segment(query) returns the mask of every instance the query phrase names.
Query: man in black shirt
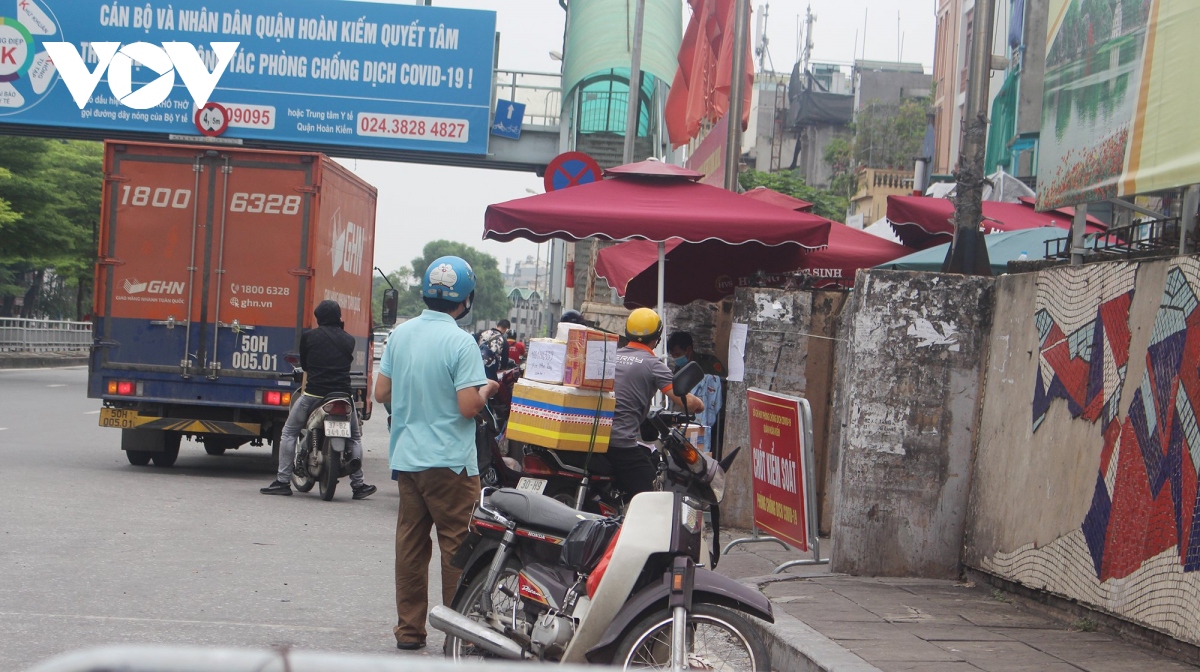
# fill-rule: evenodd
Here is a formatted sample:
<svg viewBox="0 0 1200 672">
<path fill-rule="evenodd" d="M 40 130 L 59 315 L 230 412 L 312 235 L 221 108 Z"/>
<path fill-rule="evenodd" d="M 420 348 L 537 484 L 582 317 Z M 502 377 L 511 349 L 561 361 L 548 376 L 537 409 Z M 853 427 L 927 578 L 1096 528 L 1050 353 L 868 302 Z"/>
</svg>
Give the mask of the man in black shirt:
<svg viewBox="0 0 1200 672">
<path fill-rule="evenodd" d="M 339 303 L 325 299 L 313 310 L 319 327 L 302 334 L 300 344 L 300 364 L 306 376 L 303 392 L 294 400 L 281 434 L 277 479 L 267 487 L 259 489 L 264 494 L 291 496 L 292 492 L 290 485 L 294 464 L 297 437 L 313 409 L 328 395 L 341 392 L 351 395 L 350 373 L 355 345 L 354 338 L 344 331 Z M 346 442 L 352 458 L 362 461 L 361 429 L 357 413 L 351 413 L 351 438 Z M 361 468 L 350 475 L 354 499 L 364 499 L 377 491 L 375 486 L 365 484 Z"/>
</svg>

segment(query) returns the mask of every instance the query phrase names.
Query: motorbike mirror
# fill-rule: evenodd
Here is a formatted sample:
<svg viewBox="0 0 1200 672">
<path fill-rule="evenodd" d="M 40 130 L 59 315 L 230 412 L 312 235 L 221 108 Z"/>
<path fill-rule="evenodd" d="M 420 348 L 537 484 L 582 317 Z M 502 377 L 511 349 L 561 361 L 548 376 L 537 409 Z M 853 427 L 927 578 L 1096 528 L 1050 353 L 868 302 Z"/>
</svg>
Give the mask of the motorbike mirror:
<svg viewBox="0 0 1200 672">
<path fill-rule="evenodd" d="M 719 463 L 722 471 L 728 472 L 730 466 L 741 449 L 740 446 L 733 450 L 730 454 L 724 457 Z"/>
<path fill-rule="evenodd" d="M 397 319 L 398 291 L 394 289 L 383 289 L 382 311 L 381 320 L 384 325 L 390 327 L 396 324 Z"/>
<path fill-rule="evenodd" d="M 673 380 L 673 391 L 681 400 L 699 384 L 705 375 L 699 364 L 693 361 L 679 369 L 675 374 Z"/>
</svg>

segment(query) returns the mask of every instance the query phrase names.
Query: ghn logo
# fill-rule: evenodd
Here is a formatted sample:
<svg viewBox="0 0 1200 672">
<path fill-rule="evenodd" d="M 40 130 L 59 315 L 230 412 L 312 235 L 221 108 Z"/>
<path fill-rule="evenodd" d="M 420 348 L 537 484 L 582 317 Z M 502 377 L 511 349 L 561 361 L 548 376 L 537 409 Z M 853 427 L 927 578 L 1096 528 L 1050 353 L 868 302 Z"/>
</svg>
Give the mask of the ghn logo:
<svg viewBox="0 0 1200 672">
<path fill-rule="evenodd" d="M 182 42 L 164 42 L 161 47 L 145 42 L 137 42 L 123 45 L 117 42 L 92 42 L 89 46 L 98 60 L 95 69 L 89 72 L 83 57 L 74 44 L 66 42 L 45 42 L 44 46 L 78 107 L 83 110 L 106 70 L 110 91 L 125 107 L 142 110 L 153 108 L 165 101 L 174 87 L 176 71 L 198 108 L 205 105 L 239 46 L 239 42 L 210 42 L 215 61 L 211 71 L 193 44 Z M 135 63 L 158 73 L 159 77 L 133 92 L 132 73 Z"/>
<path fill-rule="evenodd" d="M 357 275 L 361 273 L 364 250 L 365 236 L 365 228 L 357 225 L 352 222 L 347 222 L 344 228 L 340 226 L 340 210 L 334 213 L 332 220 L 332 243 L 331 247 L 332 267 L 332 274 L 336 276 L 339 271 L 349 272 Z"/>
<path fill-rule="evenodd" d="M 131 294 L 135 294 L 146 292 L 153 294 L 167 294 L 178 295 L 184 293 L 185 283 L 181 281 L 164 281 L 158 280 L 147 282 L 140 282 L 136 279 L 126 279 L 123 284 L 126 293 Z"/>
</svg>

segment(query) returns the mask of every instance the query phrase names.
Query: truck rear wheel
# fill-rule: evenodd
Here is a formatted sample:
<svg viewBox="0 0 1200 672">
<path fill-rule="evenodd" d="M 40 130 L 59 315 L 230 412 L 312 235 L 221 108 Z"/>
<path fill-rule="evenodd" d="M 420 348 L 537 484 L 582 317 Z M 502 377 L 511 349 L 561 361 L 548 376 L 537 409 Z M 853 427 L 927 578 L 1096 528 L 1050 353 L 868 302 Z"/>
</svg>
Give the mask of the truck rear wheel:
<svg viewBox="0 0 1200 672">
<path fill-rule="evenodd" d="M 150 462 L 152 453 L 146 451 L 126 450 L 125 453 L 130 464 L 136 466 L 146 466 Z"/>
<path fill-rule="evenodd" d="M 182 435 L 175 432 L 164 432 L 164 438 L 163 451 L 151 453 L 150 456 L 156 467 L 166 468 L 174 465 L 177 459 L 179 453 Z"/>
</svg>

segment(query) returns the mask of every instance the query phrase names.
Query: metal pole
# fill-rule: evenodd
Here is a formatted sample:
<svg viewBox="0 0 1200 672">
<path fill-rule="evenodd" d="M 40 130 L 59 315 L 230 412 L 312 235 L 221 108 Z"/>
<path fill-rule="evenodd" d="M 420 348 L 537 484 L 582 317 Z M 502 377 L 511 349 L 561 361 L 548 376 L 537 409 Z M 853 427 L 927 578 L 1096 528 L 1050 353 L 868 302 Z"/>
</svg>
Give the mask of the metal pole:
<svg viewBox="0 0 1200 672">
<path fill-rule="evenodd" d="M 729 107 L 727 115 L 728 125 L 725 159 L 724 188 L 734 192 L 738 191 L 738 166 L 741 154 L 742 106 L 746 49 L 747 45 L 747 18 L 749 11 L 748 0 L 735 0 L 734 29 L 735 33 L 732 60 Z"/>
<path fill-rule="evenodd" d="M 987 107 L 991 68 L 992 39 L 994 15 L 994 0 L 977 0 L 975 6 L 973 36 L 969 64 L 966 107 L 964 119 L 963 140 L 957 173 L 957 192 L 955 202 L 955 236 L 944 266 L 945 272 L 990 275 L 990 267 L 982 235 L 979 230 L 982 219 L 982 191 L 984 184 L 984 155 L 987 133 Z"/>
<path fill-rule="evenodd" d="M 637 124 L 640 105 L 641 69 L 641 57 L 645 9 L 645 0 L 637 0 L 635 12 L 634 30 L 631 51 L 631 64 L 622 163 L 628 164 L 633 162 L 634 146 L 637 135 Z"/>
<path fill-rule="evenodd" d="M 665 243 L 661 241 L 657 243 L 658 260 L 657 275 L 657 311 L 663 323 L 663 336 L 665 337 L 667 328 L 664 298 L 665 278 Z M 665 354 L 665 339 L 661 338 L 658 346 L 659 354 Z"/>
<path fill-rule="evenodd" d="M 1086 249 L 1084 245 L 1084 234 L 1086 225 L 1087 207 L 1087 203 L 1076 205 L 1074 218 L 1070 230 L 1071 254 L 1071 259 L 1070 264 L 1073 266 L 1082 265 Z"/>
<path fill-rule="evenodd" d="M 1200 206 L 1200 185 L 1191 185 L 1185 192 L 1180 220 L 1180 238 L 1178 251 L 1180 255 L 1186 254 L 1188 250 L 1187 243 L 1189 235 L 1196 231 L 1197 211 Z"/>
</svg>

